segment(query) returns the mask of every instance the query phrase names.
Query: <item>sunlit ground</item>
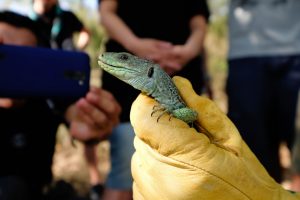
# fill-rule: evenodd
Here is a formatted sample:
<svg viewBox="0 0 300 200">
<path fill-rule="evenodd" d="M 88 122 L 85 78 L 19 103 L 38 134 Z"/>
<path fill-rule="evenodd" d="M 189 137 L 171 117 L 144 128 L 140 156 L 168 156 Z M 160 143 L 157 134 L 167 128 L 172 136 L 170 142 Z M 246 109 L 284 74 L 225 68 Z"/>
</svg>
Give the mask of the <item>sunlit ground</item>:
<svg viewBox="0 0 300 200">
<path fill-rule="evenodd" d="M 58 141 L 56 147 L 56 152 L 54 158 L 53 171 L 56 181 L 61 179 L 65 180 L 73 185 L 79 193 L 83 195 L 87 193 L 89 189 L 89 176 L 86 163 L 83 154 L 83 146 L 80 142 L 75 142 L 75 148 L 71 143 L 70 137 L 69 137 L 67 129 L 63 126 L 61 126 L 58 133 L 57 137 Z M 104 180 L 106 176 L 110 166 L 109 157 L 109 143 L 106 141 L 99 143 L 97 150 L 99 159 L 98 170 L 99 168 L 99 176 Z"/>
</svg>

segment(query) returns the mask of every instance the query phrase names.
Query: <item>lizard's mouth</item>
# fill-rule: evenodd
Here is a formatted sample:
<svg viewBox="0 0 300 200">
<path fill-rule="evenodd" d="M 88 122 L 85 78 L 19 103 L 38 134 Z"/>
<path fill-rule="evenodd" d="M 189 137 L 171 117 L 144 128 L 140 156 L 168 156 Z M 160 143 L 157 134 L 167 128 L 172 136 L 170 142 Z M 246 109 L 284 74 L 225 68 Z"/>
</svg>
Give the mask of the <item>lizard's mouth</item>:
<svg viewBox="0 0 300 200">
<path fill-rule="evenodd" d="M 121 65 L 118 65 L 114 63 L 114 64 L 109 63 L 104 60 L 99 59 L 98 62 L 99 66 L 104 70 L 110 73 L 115 75 L 120 73 L 124 73 L 128 74 L 126 73 L 135 74 L 137 72 L 134 67 L 130 67 L 123 65 L 125 64 Z"/>
<path fill-rule="evenodd" d="M 120 68 L 120 66 L 117 66 L 109 63 L 104 60 L 100 59 L 99 58 L 98 63 L 102 68 Z"/>
<path fill-rule="evenodd" d="M 126 71 L 135 72 L 135 67 L 131 67 L 127 65 L 125 64 L 127 63 L 120 63 L 122 64 L 115 63 L 111 63 L 104 59 L 101 59 L 101 56 L 98 60 L 98 63 L 101 68 L 106 69 L 111 69 L 115 68 L 116 70 L 116 68 L 121 71 Z"/>
<path fill-rule="evenodd" d="M 99 59 L 98 62 L 98 64 L 103 68 L 105 68 L 110 67 L 108 68 L 117 67 L 113 65 L 108 63 L 103 60 Z"/>
</svg>

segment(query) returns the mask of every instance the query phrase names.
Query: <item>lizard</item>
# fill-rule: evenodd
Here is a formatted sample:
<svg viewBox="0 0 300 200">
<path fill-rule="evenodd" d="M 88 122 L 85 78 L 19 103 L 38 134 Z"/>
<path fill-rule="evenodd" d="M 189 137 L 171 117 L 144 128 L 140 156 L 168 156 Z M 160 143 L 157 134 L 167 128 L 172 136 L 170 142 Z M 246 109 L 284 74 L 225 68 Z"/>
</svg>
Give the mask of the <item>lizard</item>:
<svg viewBox="0 0 300 200">
<path fill-rule="evenodd" d="M 191 125 L 195 125 L 196 130 L 206 135 L 214 145 L 232 152 L 237 155 L 239 154 L 235 150 L 223 145 L 220 139 L 216 140 L 210 132 L 199 124 L 196 120 L 198 117 L 198 113 L 192 109 L 187 107 L 187 106 L 182 99 L 177 89 L 170 76 L 157 64 L 149 60 L 140 58 L 131 54 L 124 52 L 107 52 L 99 55 L 98 62 L 99 66 L 104 70 L 119 79 L 125 82 L 149 96 L 153 97 L 160 105 L 155 107 L 151 115 L 158 111 L 164 111 L 157 117 L 157 123 L 162 115 L 168 112 L 172 118 L 173 116 Z"/>
<path fill-rule="evenodd" d="M 98 63 L 101 68 L 112 75 L 139 90 L 143 93 L 155 99 L 160 105 L 154 106 L 151 116 L 158 111 L 162 111 L 162 113 L 158 116 L 157 121 L 158 122 L 160 117 L 165 113 L 169 113 L 170 117 L 174 117 L 184 121 L 189 124 L 191 124 L 196 120 L 198 115 L 197 112 L 186 106 L 170 76 L 157 64 L 149 60 L 138 57 L 129 53 L 123 52 L 105 52 L 98 57 Z"/>
</svg>

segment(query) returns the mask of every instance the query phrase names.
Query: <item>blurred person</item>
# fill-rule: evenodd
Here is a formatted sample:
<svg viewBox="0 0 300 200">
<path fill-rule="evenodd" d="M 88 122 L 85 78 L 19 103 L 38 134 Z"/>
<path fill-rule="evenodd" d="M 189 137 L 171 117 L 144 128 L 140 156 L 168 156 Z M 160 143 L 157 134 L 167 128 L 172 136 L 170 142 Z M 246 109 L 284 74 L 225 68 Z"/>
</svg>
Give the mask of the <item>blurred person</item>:
<svg viewBox="0 0 300 200">
<path fill-rule="evenodd" d="M 291 170 L 291 190 L 299 192 L 300 190 L 300 136 L 298 131 L 295 138 L 295 141 L 292 150 Z"/>
<path fill-rule="evenodd" d="M 49 99 L 20 99 L 0 98 L 0 117 L 1 121 L 0 148 L 1 165 L 0 166 L 0 200 L 39 200 L 47 197 L 44 194 L 44 190 L 50 183 L 52 179 L 51 167 L 55 144 L 55 137 L 57 129 L 60 123 L 67 123 L 70 129 L 70 133 L 74 139 L 87 143 L 93 140 L 103 140 L 111 134 L 112 128 L 119 122 L 120 106 L 110 93 L 99 88 L 91 88 L 87 95 L 76 101 L 65 102 L 59 102 Z M 0 12 L 0 40 L 1 44 L 34 46 L 38 45 L 43 46 L 47 40 L 42 40 L 40 36 L 38 26 L 28 18 L 12 12 Z M 70 194 L 69 199 L 76 198 L 76 194 Z"/>
<path fill-rule="evenodd" d="M 77 50 L 75 49 L 83 50 L 88 45 L 90 38 L 90 34 L 88 30 L 78 18 L 70 11 L 63 10 L 60 6 L 58 0 L 32 0 L 32 11 L 29 15 L 32 20 L 36 21 L 40 28 L 44 37 L 50 41 L 51 48 L 55 48 L 67 50 Z M 73 37 L 75 33 L 78 33 L 78 38 L 75 45 L 73 43 Z"/>
<path fill-rule="evenodd" d="M 32 0 L 32 11 L 30 15 L 29 15 L 31 19 L 35 21 L 40 28 L 42 32 L 44 38 L 48 40 L 51 48 L 57 49 L 70 50 L 84 50 L 88 44 L 90 40 L 90 34 L 87 28 L 83 24 L 76 16 L 73 12 L 64 10 L 60 6 L 58 0 Z M 97 144 L 84 144 L 85 152 L 84 154 L 86 158 L 88 166 L 90 177 L 90 181 L 93 186 L 95 182 L 100 182 L 99 176 L 96 176 L 96 166 L 93 165 L 95 157 L 94 158 Z M 75 33 L 79 33 L 75 46 L 73 42 Z M 99 188 L 96 186 L 93 188 Z"/>
<path fill-rule="evenodd" d="M 181 75 L 189 79 L 199 94 L 203 92 L 204 88 L 204 72 L 202 59 L 203 47 L 203 43 L 206 31 L 206 27 L 209 15 L 208 7 L 205 1 L 198 1 L 194 0 L 185 2 L 181 1 L 145 1 L 133 0 L 129 1 L 123 0 L 102 0 L 99 4 L 99 10 L 101 21 L 109 36 L 109 40 L 106 44 L 106 51 L 112 51 L 117 52 L 126 51 L 134 54 L 140 57 L 152 60 L 159 64 L 169 75 Z M 113 132 L 119 132 L 119 135 L 127 135 L 133 142 L 134 133 L 129 121 L 129 113 L 131 105 L 133 101 L 140 92 L 107 73 L 105 71 L 102 77 L 103 87 L 107 89 L 113 93 L 120 103 L 122 108 L 121 119 L 121 124 Z M 111 191 L 117 193 L 119 189 L 125 189 L 128 193 L 128 200 L 132 187 L 131 181 L 124 183 L 121 182 L 108 184 L 108 187 L 112 189 Z M 133 151 L 133 149 L 126 150 L 130 159 Z M 130 164 L 129 159 L 126 166 L 129 176 Z M 111 166 L 118 166 L 117 161 Z"/>
<path fill-rule="evenodd" d="M 300 84 L 300 24 L 299 17 L 300 1 L 294 0 L 267 0 L 263 1 L 255 0 L 231 0 L 229 10 L 229 53 L 228 57 L 229 69 L 227 83 L 227 89 L 229 109 L 228 115 L 237 127 L 242 135 L 243 138 L 273 178 L 278 182 L 282 182 L 282 174 L 278 152 L 281 141 L 286 141 L 290 149 L 294 140 L 295 128 L 295 120 L 297 97 Z"/>
<path fill-rule="evenodd" d="M 300 110 L 300 103 L 299 99 L 300 95 L 300 91 L 299 90 L 298 96 L 297 109 L 296 118 L 295 123 L 296 121 L 296 133 L 294 142 L 291 153 L 291 169 L 290 186 L 291 190 L 295 191 L 300 192 L 300 122 L 299 118 Z"/>
</svg>

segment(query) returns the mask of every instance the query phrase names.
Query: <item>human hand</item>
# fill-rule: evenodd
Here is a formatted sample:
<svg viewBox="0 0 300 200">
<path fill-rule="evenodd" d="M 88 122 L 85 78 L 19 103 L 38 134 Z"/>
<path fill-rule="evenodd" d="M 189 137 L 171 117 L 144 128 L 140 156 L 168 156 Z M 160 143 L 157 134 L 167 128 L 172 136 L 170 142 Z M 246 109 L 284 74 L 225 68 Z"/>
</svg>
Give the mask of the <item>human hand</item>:
<svg viewBox="0 0 300 200">
<path fill-rule="evenodd" d="M 112 95 L 112 94 L 102 89 L 98 88 L 92 88 L 85 97 L 77 101 L 75 105 L 68 109 L 66 117 L 70 122 L 70 132 L 73 138 L 84 142 L 95 141 L 100 141 L 105 139 L 109 136 L 112 131 L 113 127 L 117 125 L 119 121 L 119 115 L 121 111 L 121 107 Z"/>
<path fill-rule="evenodd" d="M 137 38 L 131 44 L 129 48 L 127 49 L 137 56 L 143 58 L 150 60 L 160 65 L 161 69 L 162 68 L 170 75 L 177 71 L 179 71 L 182 67 L 175 58 L 174 51 L 173 53 L 174 46 L 172 43 L 165 41 L 155 39 L 151 38 Z"/>
<path fill-rule="evenodd" d="M 181 65 L 183 66 L 185 65 L 191 60 L 198 55 L 200 54 L 192 48 L 187 45 L 175 45 L 172 51 L 176 61 Z"/>
<path fill-rule="evenodd" d="M 183 44 L 185 45 L 174 45 L 167 56 L 164 56 L 164 58 L 160 60 L 159 65 L 170 75 L 172 75 L 179 71 L 189 62 L 199 54 L 199 53 L 187 44 Z"/>
<path fill-rule="evenodd" d="M 134 199 L 142 200 L 159 199 L 193 200 L 210 199 L 226 200 L 231 199 L 250 199 L 261 200 L 270 199 L 275 200 L 282 199 L 295 200 L 300 198 L 297 194 L 293 194 L 285 190 L 269 176 L 264 168 L 242 139 L 238 131 L 234 125 L 220 109 L 213 102 L 206 98 L 199 96 L 194 92 L 190 83 L 184 78 L 177 77 L 172 78 L 187 106 L 197 111 L 199 114 L 195 124 L 199 128 L 199 132 L 182 121 L 175 118 L 169 119 L 169 115 L 163 115 L 157 123 L 157 116 L 150 116 L 156 103 L 153 99 L 143 94 L 139 95 L 133 104 L 131 112 L 131 120 L 136 136 L 134 142 L 136 151 L 132 159 L 132 170 L 134 181 L 133 187 L 134 195 Z"/>
<path fill-rule="evenodd" d="M 182 69 L 183 65 L 184 66 L 194 58 L 196 57 L 198 53 L 187 45 L 175 45 L 172 49 L 170 58 L 169 58 L 167 63 L 165 66 L 165 70 L 171 75 Z"/>
<path fill-rule="evenodd" d="M 294 174 L 293 176 L 292 174 L 291 181 L 291 189 L 294 191 L 300 192 L 300 175 L 298 174 Z"/>
<path fill-rule="evenodd" d="M 18 99 L 4 98 L 0 98 L 0 108 L 7 108 L 5 109 L 14 108 L 22 105 L 26 102 L 25 101 L 24 99 Z"/>
<path fill-rule="evenodd" d="M 9 98 L 0 98 L 0 108 L 11 108 L 13 104 L 13 100 Z"/>
<path fill-rule="evenodd" d="M 133 43 L 129 49 L 132 53 L 139 57 L 151 60 L 155 62 L 159 62 L 160 60 L 168 54 L 169 54 L 171 49 L 174 46 L 169 42 L 160 40 L 149 38 L 137 38 Z"/>
</svg>

